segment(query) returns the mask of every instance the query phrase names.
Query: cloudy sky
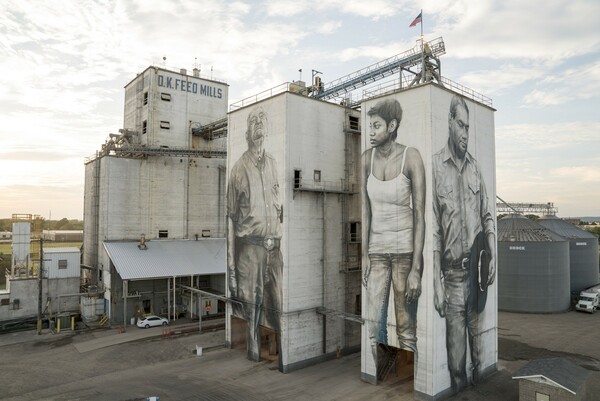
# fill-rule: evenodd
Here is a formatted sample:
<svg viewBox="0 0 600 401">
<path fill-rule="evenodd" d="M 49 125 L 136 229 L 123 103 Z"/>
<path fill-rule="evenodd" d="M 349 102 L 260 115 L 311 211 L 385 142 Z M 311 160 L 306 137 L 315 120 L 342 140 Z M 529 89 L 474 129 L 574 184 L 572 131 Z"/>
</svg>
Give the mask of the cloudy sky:
<svg viewBox="0 0 600 401">
<path fill-rule="evenodd" d="M 442 75 L 491 97 L 496 110 L 497 194 L 505 200 L 524 202 L 554 202 L 561 216 L 600 216 L 600 2 L 595 0 L 366 0 L 266 0 L 262 1 L 180 0 L 82 0 L 42 1 L 3 0 L 0 4 L 0 120 L 0 219 L 15 213 L 33 213 L 54 219 L 83 217 L 84 158 L 94 153 L 110 134 L 122 127 L 124 85 L 151 64 L 178 70 L 200 64 L 202 74 L 230 83 L 229 103 L 300 77 L 310 82 L 310 69 L 320 70 L 324 83 L 413 47 L 421 30 L 407 27 L 423 7 L 425 40 L 443 36 L 448 54 L 442 56 Z"/>
</svg>

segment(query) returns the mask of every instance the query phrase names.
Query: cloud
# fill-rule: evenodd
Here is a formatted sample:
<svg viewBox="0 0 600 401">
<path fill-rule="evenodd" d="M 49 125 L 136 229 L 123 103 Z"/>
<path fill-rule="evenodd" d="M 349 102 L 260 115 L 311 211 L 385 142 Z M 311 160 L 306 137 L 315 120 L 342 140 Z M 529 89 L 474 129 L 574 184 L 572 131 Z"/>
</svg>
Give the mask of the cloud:
<svg viewBox="0 0 600 401">
<path fill-rule="evenodd" d="M 579 99 L 588 99 L 600 96 L 600 60 L 596 60 L 586 65 L 568 69 L 548 76 L 539 83 L 538 87 L 525 96 L 523 100 L 525 107 L 534 107 L 564 104 Z"/>
<path fill-rule="evenodd" d="M 367 2 L 361 1 L 333 0 L 322 0 L 318 2 L 311 2 L 304 0 L 269 0 L 265 2 L 267 14 L 272 17 L 292 17 L 300 15 L 304 13 L 312 13 L 316 11 L 323 13 L 338 13 L 351 15 L 368 18 L 375 21 L 395 16 L 400 10 L 404 10 L 413 4 L 407 1 L 377 0 L 372 0 Z"/>
<path fill-rule="evenodd" d="M 600 49 L 600 37 L 595 33 L 598 19 L 600 15 L 600 2 L 561 0 L 550 2 L 539 0 L 533 0 L 525 2 L 518 0 L 495 1 L 485 0 L 476 3 L 463 0 L 445 10 L 439 9 L 440 23 L 437 27 L 438 32 L 449 32 L 444 35 L 453 57 L 473 58 L 478 57 L 532 59 L 541 59 L 559 61 L 578 55 L 587 54 Z"/>
<path fill-rule="evenodd" d="M 540 79 L 545 73 L 545 69 L 537 65 L 521 66 L 509 63 L 510 64 L 504 64 L 494 69 L 468 71 L 457 80 L 468 87 L 477 88 L 477 90 L 487 94 L 507 92 L 511 88 L 522 84 L 528 81 Z"/>
<path fill-rule="evenodd" d="M 339 29 L 342 25 L 342 21 L 337 20 L 339 21 L 328 21 L 324 23 L 317 26 L 317 32 L 318 32 L 322 34 L 330 34 L 334 32 Z"/>
<path fill-rule="evenodd" d="M 600 178 L 600 122 L 572 122 L 555 124 L 518 124 L 497 127 L 496 150 L 497 192 L 499 196 L 508 201 L 523 202 L 554 202 L 562 215 L 578 216 L 587 215 L 596 215 L 600 213 L 600 207 L 597 201 Z"/>
</svg>

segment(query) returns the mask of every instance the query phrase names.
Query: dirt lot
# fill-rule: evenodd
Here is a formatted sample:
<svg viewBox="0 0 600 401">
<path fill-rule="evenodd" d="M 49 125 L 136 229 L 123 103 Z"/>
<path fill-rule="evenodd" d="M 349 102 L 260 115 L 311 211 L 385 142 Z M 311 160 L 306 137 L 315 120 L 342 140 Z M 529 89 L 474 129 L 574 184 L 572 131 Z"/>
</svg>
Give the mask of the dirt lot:
<svg viewBox="0 0 600 401">
<path fill-rule="evenodd" d="M 68 334 L 36 336 L 33 332 L 0 335 L 0 360 L 4 368 L 0 377 L 0 400 L 144 400 L 150 396 L 160 396 L 160 400 L 345 400 L 412 400 L 412 382 L 392 381 L 376 386 L 360 382 L 360 354 L 355 354 L 284 375 L 270 362 L 254 363 L 246 360 L 244 352 L 222 348 L 223 331 L 164 338 L 160 336 L 160 328 L 155 328 L 158 336 L 81 352 L 74 346 L 104 337 L 119 338 L 115 330 L 98 331 L 74 335 Z M 591 315 L 571 312 L 557 315 L 528 315 L 499 313 L 499 370 L 479 385 L 451 398 L 455 401 L 485 400 L 496 401 L 518 401 L 518 384 L 511 379 L 511 374 L 532 359 L 546 357 L 563 356 L 592 372 L 588 385 L 589 400 L 600 400 L 600 314 Z M 196 344 L 202 346 L 204 351 L 201 357 L 195 355 Z"/>
</svg>

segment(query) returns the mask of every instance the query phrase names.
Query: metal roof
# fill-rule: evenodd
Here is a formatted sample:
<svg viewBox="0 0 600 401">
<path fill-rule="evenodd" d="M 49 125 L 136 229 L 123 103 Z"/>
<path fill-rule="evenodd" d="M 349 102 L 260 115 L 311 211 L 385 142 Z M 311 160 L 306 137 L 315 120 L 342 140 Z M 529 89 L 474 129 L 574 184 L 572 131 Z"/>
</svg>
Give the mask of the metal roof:
<svg viewBox="0 0 600 401">
<path fill-rule="evenodd" d="M 587 379 L 590 373 L 589 371 L 563 358 L 550 358 L 535 360 L 530 362 L 514 374 L 513 379 L 534 379 L 543 377 L 558 386 L 574 394 L 576 394 Z"/>
<path fill-rule="evenodd" d="M 516 214 L 511 214 L 504 217 L 498 221 L 498 241 L 517 242 L 545 242 L 566 241 L 566 239 L 524 216 Z"/>
<path fill-rule="evenodd" d="M 139 242 L 114 242 L 104 241 L 103 245 L 117 271 L 123 280 L 135 280 L 155 278 L 177 277 L 195 275 L 224 274 L 226 270 L 226 238 L 212 238 L 196 240 L 158 240 L 145 242 L 146 250 L 138 248 Z"/>
<path fill-rule="evenodd" d="M 597 237 L 593 234 L 555 216 L 542 216 L 538 221 L 539 224 L 566 238 L 577 239 L 583 238 L 590 239 L 596 239 Z"/>
</svg>

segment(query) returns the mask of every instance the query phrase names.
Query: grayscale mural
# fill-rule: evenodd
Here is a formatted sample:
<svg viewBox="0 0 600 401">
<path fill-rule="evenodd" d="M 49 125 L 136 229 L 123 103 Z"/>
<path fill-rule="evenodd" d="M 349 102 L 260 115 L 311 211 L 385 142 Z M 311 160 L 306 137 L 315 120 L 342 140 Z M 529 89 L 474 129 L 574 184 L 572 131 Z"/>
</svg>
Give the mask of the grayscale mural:
<svg viewBox="0 0 600 401">
<path fill-rule="evenodd" d="M 363 240 L 364 248 L 368 253 L 367 266 L 363 266 L 363 284 L 366 290 L 367 301 L 364 313 L 373 359 L 376 364 L 378 347 L 391 343 L 416 354 L 417 350 L 417 305 L 421 290 L 421 278 L 423 271 L 423 253 L 425 233 L 425 205 L 426 183 L 424 167 L 420 153 L 417 149 L 395 142 L 402 119 L 402 107 L 395 98 L 378 101 L 367 113 L 369 121 L 367 131 L 370 147 L 362 155 L 363 175 L 363 216 L 366 236 Z M 388 333 L 388 315 L 390 297 L 395 315 L 391 320 L 395 326 L 395 334 Z M 398 339 L 391 342 L 390 335 L 395 335 Z"/>
<path fill-rule="evenodd" d="M 494 219 L 487 194 L 485 183 L 476 160 L 468 150 L 469 136 L 469 108 L 462 97 L 454 95 L 451 101 L 448 122 L 449 134 L 447 144 L 433 156 L 433 255 L 434 306 L 441 317 L 445 318 L 447 361 L 452 389 L 456 392 L 467 386 L 469 376 L 474 384 L 479 379 L 482 344 L 479 318 L 485 307 L 488 287 L 493 283 L 495 275 L 495 238 Z M 470 351 L 472 373 L 467 375 L 467 349 Z"/>
<path fill-rule="evenodd" d="M 228 243 L 228 275 L 230 296 L 239 302 L 233 304 L 233 314 L 248 322 L 248 337 L 247 342 L 249 358 L 259 361 L 260 347 L 260 326 L 265 327 L 280 333 L 280 316 L 282 301 L 282 289 L 281 285 L 283 262 L 280 246 L 283 218 L 283 214 L 276 162 L 272 155 L 265 151 L 264 147 L 268 132 L 268 118 L 262 107 L 255 107 L 247 117 L 246 139 L 248 148 L 235 163 L 231 170 L 228 183 L 227 202 L 228 227 L 227 231 Z"/>
</svg>

